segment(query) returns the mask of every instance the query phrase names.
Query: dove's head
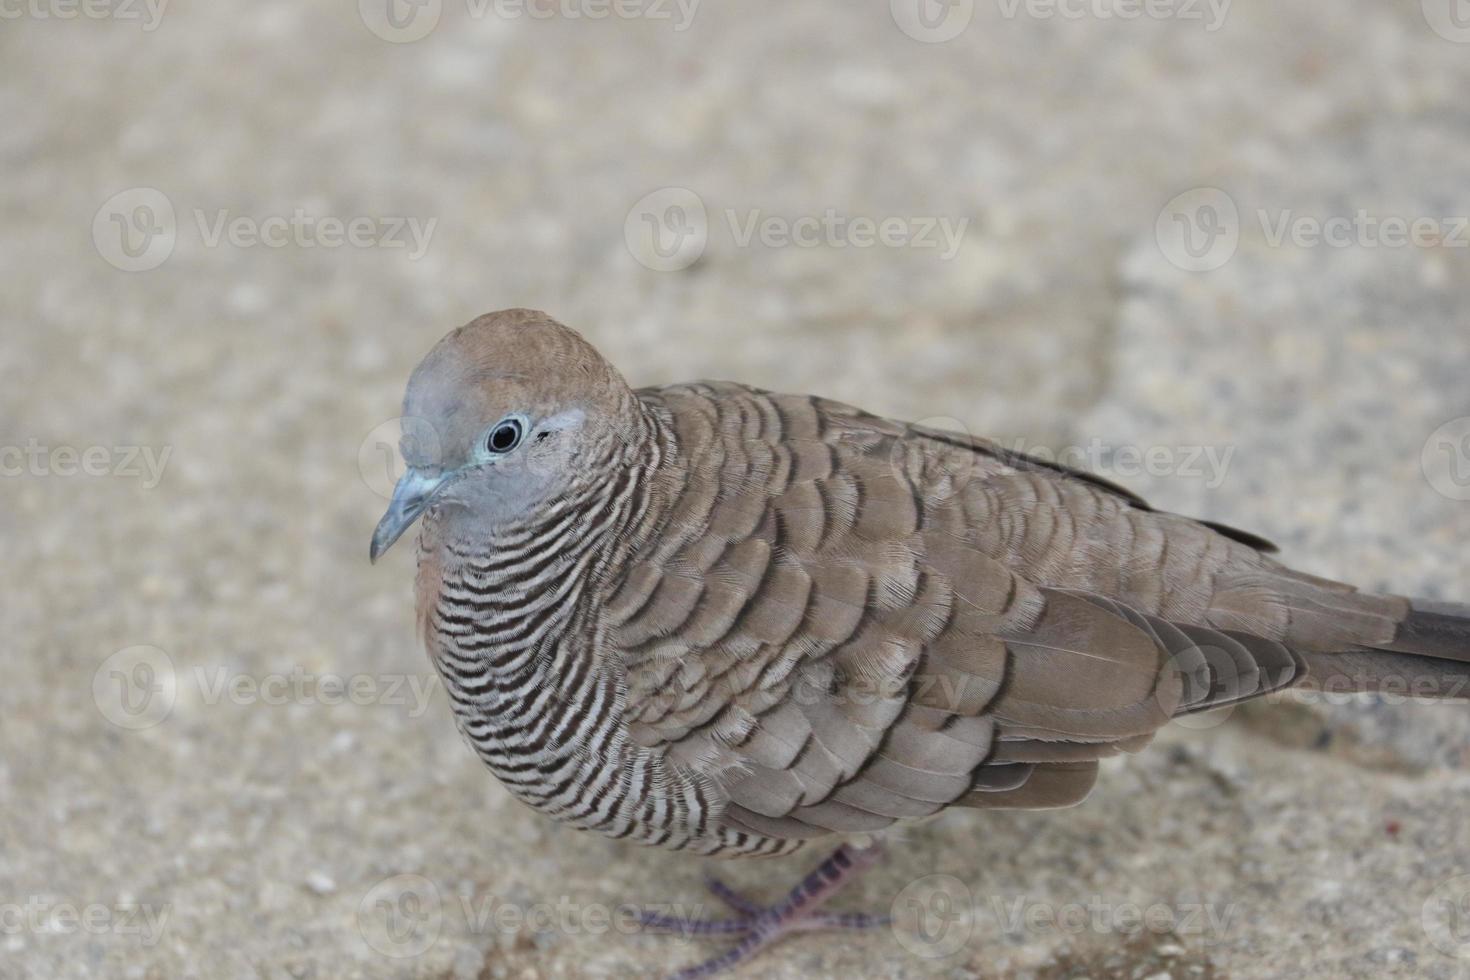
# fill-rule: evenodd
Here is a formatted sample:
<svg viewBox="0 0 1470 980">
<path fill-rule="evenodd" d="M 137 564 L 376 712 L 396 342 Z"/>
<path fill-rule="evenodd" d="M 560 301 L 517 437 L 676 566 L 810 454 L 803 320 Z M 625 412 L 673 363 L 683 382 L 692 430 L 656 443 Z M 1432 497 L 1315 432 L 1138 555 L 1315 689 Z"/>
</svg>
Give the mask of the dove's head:
<svg viewBox="0 0 1470 980">
<path fill-rule="evenodd" d="M 485 315 L 450 333 L 434 347 L 413 372 L 405 394 L 402 451 L 407 470 L 395 488 L 393 500 L 373 535 L 370 555 L 375 562 L 424 512 L 471 518 L 476 531 L 488 531 L 526 519 L 588 479 L 619 444 L 635 437 L 639 418 L 637 401 L 619 373 L 581 336 L 536 310 L 508 310 Z"/>
</svg>

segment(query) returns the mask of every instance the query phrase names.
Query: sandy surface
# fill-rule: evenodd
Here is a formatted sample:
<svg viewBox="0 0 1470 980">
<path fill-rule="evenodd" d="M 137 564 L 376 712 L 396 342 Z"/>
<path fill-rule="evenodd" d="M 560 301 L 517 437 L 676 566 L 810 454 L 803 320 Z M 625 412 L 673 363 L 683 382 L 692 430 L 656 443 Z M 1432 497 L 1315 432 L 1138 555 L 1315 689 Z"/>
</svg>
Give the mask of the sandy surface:
<svg viewBox="0 0 1470 980">
<path fill-rule="evenodd" d="M 1412 594 L 1470 599 L 1470 231 L 1470 46 L 1443 2 L 1247 2 L 1170 17 L 1097 17 L 1123 7 L 964 1 L 925 22 L 905 3 L 740 3 L 619 7 L 646 17 L 534 19 L 520 6 L 433 0 L 395 28 L 374 0 L 219 5 L 175 0 L 154 24 L 146 6 L 33 0 L 0 6 L 0 466 L 0 604 L 6 631 L 0 699 L 0 977 L 643 977 L 714 954 L 720 945 L 628 933 L 618 906 L 703 904 L 702 863 L 564 831 L 515 804 L 463 747 L 412 633 L 410 548 L 372 569 L 365 558 L 388 462 L 380 448 L 410 367 L 445 330 L 489 308 L 535 305 L 580 328 L 640 384 L 718 376 L 832 396 L 910 419 L 945 419 L 1029 450 L 1067 448 L 1166 507 L 1261 530 L 1306 569 Z M 912 831 L 841 906 L 952 911 L 931 932 L 791 939 L 741 976 L 1020 977 L 1460 976 L 1470 968 L 1470 716 L 1462 706 L 1286 702 L 1168 733 L 1147 753 L 1114 763 L 1087 806 L 1052 814 L 957 814 Z M 723 867 L 737 885 L 774 898 L 811 860 Z"/>
</svg>

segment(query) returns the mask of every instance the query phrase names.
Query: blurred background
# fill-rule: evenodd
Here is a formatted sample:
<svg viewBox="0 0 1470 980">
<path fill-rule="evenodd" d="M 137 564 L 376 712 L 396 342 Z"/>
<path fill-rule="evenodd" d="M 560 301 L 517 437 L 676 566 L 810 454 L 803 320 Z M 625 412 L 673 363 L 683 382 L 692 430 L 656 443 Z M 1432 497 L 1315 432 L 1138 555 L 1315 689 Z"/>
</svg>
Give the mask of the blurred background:
<svg viewBox="0 0 1470 980">
<path fill-rule="evenodd" d="M 461 743 L 412 627 L 412 548 L 369 567 L 366 542 L 384 504 L 401 389 L 411 367 L 445 331 L 491 308 L 537 306 L 583 332 L 637 385 L 713 377 L 829 396 L 1090 465 L 1167 508 L 1258 530 L 1304 569 L 1406 594 L 1470 600 L 1470 10 L 1462 0 L 876 0 L 864 4 L 634 0 L 300 0 L 224 8 L 196 0 L 0 0 L 0 532 L 5 671 L 0 686 L 0 977 L 512 977 L 647 976 L 711 956 L 720 945 L 632 933 L 619 905 L 704 904 L 701 862 L 564 830 L 514 803 Z M 1470 717 L 1463 706 L 1281 699 L 1167 733 L 1145 754 L 1112 762 L 1087 805 L 1055 814 L 956 814 L 912 831 L 838 906 L 882 910 L 907 893 L 955 898 L 933 934 L 810 935 L 785 941 L 741 976 L 1034 977 L 1462 976 L 1470 959 Z M 718 869 L 755 895 L 780 895 L 816 855 Z"/>
</svg>

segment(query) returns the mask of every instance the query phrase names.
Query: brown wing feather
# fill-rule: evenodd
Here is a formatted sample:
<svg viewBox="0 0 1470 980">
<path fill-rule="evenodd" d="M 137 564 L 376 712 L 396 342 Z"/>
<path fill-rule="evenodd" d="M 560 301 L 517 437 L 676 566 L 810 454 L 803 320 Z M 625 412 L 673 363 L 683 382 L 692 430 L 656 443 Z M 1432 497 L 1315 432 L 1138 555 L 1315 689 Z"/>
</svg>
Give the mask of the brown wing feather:
<svg viewBox="0 0 1470 980">
<path fill-rule="evenodd" d="M 947 806 L 1030 807 L 1070 805 L 1087 795 L 1102 757 L 1139 748 L 1172 716 L 1273 691 L 1299 678 L 1302 660 L 1285 645 L 1331 632 L 1379 630 L 1393 610 L 1287 572 L 1262 554 L 1261 541 L 1160 512 L 1102 479 L 1013 454 L 978 440 L 902 425 L 821 399 L 776 395 L 727 384 L 703 384 L 641 393 L 665 417 L 679 447 L 665 488 L 672 502 L 654 545 L 627 574 L 606 608 L 609 640 L 627 666 L 626 718 L 637 744 L 665 747 L 671 762 L 697 770 L 720 787 L 728 827 L 780 839 L 877 830 L 897 820 L 927 816 Z"/>
<path fill-rule="evenodd" d="M 935 441 L 963 447 L 994 458 L 1018 470 L 1037 470 L 1046 471 L 1085 483 L 1118 496 L 1140 511 L 1154 511 L 1145 499 L 1123 486 L 1093 473 L 1015 450 L 1010 450 L 992 441 L 928 427 L 912 426 L 911 430 Z M 1214 521 L 1198 521 L 1204 526 L 1264 554 L 1276 554 L 1280 549 L 1275 543 L 1257 534 Z"/>
</svg>

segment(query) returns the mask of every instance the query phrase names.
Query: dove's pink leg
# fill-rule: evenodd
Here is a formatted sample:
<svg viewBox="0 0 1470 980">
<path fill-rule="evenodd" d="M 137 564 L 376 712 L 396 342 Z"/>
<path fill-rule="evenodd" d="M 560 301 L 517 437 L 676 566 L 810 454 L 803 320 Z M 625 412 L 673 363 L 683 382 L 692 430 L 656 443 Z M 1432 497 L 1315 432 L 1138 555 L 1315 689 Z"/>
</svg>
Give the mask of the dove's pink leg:
<svg viewBox="0 0 1470 980">
<path fill-rule="evenodd" d="M 711 893 L 738 914 L 734 918 L 718 920 L 698 920 L 649 914 L 642 917 L 644 926 L 687 935 L 734 935 L 742 937 L 736 945 L 719 956 L 674 974 L 671 980 L 697 980 L 726 970 L 751 957 L 789 933 L 830 929 L 865 929 L 888 924 L 889 916 L 858 913 L 830 913 L 820 911 L 820 907 L 848 882 L 877 861 L 882 853 L 881 845 L 875 844 L 865 847 L 844 844 L 826 859 L 778 904 L 766 908 L 746 898 L 714 878 L 707 883 Z"/>
</svg>

